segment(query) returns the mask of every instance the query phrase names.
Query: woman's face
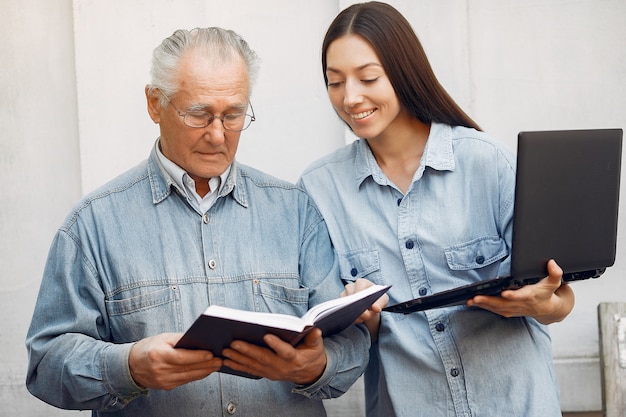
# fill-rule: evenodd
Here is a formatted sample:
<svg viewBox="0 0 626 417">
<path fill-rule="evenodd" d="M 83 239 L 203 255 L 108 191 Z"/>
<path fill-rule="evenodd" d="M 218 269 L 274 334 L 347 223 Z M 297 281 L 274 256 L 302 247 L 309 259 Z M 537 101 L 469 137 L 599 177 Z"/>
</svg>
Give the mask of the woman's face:
<svg viewBox="0 0 626 417">
<path fill-rule="evenodd" d="M 347 35 L 337 39 L 330 44 L 326 53 L 327 65 L 326 74 L 328 81 L 327 88 L 330 100 L 337 113 L 352 129 L 357 136 L 368 139 L 377 139 L 390 134 L 394 126 L 400 123 L 402 109 L 400 103 L 376 53 L 372 47 L 365 39 L 358 35 Z"/>
</svg>

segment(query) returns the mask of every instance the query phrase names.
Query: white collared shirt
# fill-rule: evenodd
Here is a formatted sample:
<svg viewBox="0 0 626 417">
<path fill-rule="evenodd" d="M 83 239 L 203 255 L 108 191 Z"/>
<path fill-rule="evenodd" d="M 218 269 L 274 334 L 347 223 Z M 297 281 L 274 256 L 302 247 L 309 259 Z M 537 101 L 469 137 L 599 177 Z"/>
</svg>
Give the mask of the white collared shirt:
<svg viewBox="0 0 626 417">
<path fill-rule="evenodd" d="M 195 182 L 185 170 L 170 160 L 161 152 L 159 144 L 160 138 L 155 144 L 155 148 L 158 159 L 166 171 L 174 181 L 181 191 L 183 191 L 189 203 L 203 214 L 207 212 L 208 210 L 215 202 L 223 184 L 225 184 L 228 175 L 230 171 L 231 165 L 219 176 L 210 178 L 208 182 L 209 187 L 209 191 L 203 198 L 198 194 L 196 190 Z"/>
</svg>

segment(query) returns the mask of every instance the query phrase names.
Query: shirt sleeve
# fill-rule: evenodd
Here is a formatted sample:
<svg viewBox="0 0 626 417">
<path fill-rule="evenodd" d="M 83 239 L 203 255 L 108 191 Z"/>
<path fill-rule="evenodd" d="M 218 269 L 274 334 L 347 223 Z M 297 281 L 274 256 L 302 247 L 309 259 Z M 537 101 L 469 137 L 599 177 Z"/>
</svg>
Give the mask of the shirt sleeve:
<svg viewBox="0 0 626 417">
<path fill-rule="evenodd" d="M 324 399 L 339 397 L 351 387 L 363 373 L 367 365 L 369 358 L 370 337 L 366 326 L 361 324 L 357 325 L 353 324 L 343 331 L 333 336 L 324 338 L 324 343 L 327 359 L 327 364 L 324 372 L 318 380 L 307 386 L 299 386 L 293 389 L 293 392 L 313 398 Z M 311 292 L 310 302 L 311 307 L 327 300 L 337 298 L 343 289 L 340 277 L 338 261 L 331 242 L 326 225 L 313 203 L 309 201 L 307 218 L 309 222 L 305 233 L 300 257 L 301 275 Z"/>
<path fill-rule="evenodd" d="M 94 269 L 80 249 L 72 235 L 62 229 L 55 236 L 48 257 L 36 305 L 26 340 L 28 354 L 27 387 L 32 394 L 44 401 L 57 407 L 68 409 L 92 409 L 110 411 L 119 409 L 138 396 L 147 395 L 147 391 L 137 386 L 130 375 L 128 358 L 132 343 L 117 344 L 111 343 L 103 293 Z"/>
</svg>

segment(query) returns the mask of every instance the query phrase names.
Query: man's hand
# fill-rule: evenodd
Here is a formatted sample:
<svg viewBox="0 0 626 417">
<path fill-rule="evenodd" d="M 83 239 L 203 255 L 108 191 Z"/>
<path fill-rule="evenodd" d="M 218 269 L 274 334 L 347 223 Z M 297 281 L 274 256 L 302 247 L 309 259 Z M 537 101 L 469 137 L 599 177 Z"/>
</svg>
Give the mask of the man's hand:
<svg viewBox="0 0 626 417">
<path fill-rule="evenodd" d="M 387 294 L 383 294 L 380 298 L 355 320 L 355 323 L 365 323 L 370 333 L 371 339 L 373 341 L 377 340 L 378 336 L 378 331 L 380 323 L 380 313 L 384 307 L 386 307 L 389 301 L 389 297 Z M 356 293 L 373 285 L 371 281 L 361 278 L 352 283 L 346 284 L 344 290 L 340 295 L 342 297 Z"/>
<path fill-rule="evenodd" d="M 129 365 L 132 377 L 137 385 L 145 388 L 169 390 L 189 382 L 202 379 L 219 369 L 222 365 L 222 360 L 213 356 L 211 352 L 200 350 L 177 349 L 173 348 L 183 334 L 173 333 L 165 333 L 159 335 L 143 339 L 137 342 L 131 349 L 129 357 Z"/>
<path fill-rule="evenodd" d="M 320 377 L 325 369 L 327 360 L 321 332 L 319 329 L 315 329 L 305 336 L 304 342 L 295 348 L 274 335 L 268 334 L 264 336 L 264 340 L 271 349 L 261 347 L 241 341 L 234 341 L 229 348 L 225 349 L 222 353 L 226 358 L 223 364 L 234 370 L 243 371 L 256 376 L 278 381 L 288 381 L 298 384 L 304 385 L 312 383 Z"/>
<path fill-rule="evenodd" d="M 550 260 L 547 266 L 549 275 L 534 285 L 528 285 L 516 290 L 507 290 L 502 292 L 500 296 L 477 296 L 467 301 L 467 306 L 483 308 L 506 317 L 525 316 L 532 316 L 540 322 L 546 324 L 561 321 L 572 311 L 574 304 L 574 294 L 569 285 L 562 283 L 563 271 L 554 260 Z"/>
</svg>

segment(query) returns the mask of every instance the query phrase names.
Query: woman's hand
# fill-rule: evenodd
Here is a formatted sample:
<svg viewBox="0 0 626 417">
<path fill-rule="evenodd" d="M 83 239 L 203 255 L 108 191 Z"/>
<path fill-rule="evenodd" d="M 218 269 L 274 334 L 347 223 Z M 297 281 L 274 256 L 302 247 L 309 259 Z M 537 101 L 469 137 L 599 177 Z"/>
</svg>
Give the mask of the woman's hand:
<svg viewBox="0 0 626 417">
<path fill-rule="evenodd" d="M 549 275 L 534 285 L 528 285 L 516 290 L 505 290 L 498 296 L 486 296 L 480 295 L 468 300 L 467 306 L 483 308 L 505 317 L 526 316 L 533 317 L 543 324 L 549 324 L 563 320 L 573 310 L 575 298 L 573 291 L 568 284 L 562 282 L 563 271 L 554 260 L 550 260 L 547 266 Z"/>
<path fill-rule="evenodd" d="M 378 340 L 378 330 L 380 322 L 380 313 L 384 307 L 386 307 L 389 301 L 389 298 L 387 294 L 383 294 L 380 298 L 375 301 L 370 307 L 355 320 L 355 323 L 365 323 L 370 333 L 372 341 Z M 344 290 L 340 295 L 342 297 L 353 294 L 374 285 L 371 281 L 363 278 L 359 278 L 353 283 L 346 284 Z"/>
</svg>

